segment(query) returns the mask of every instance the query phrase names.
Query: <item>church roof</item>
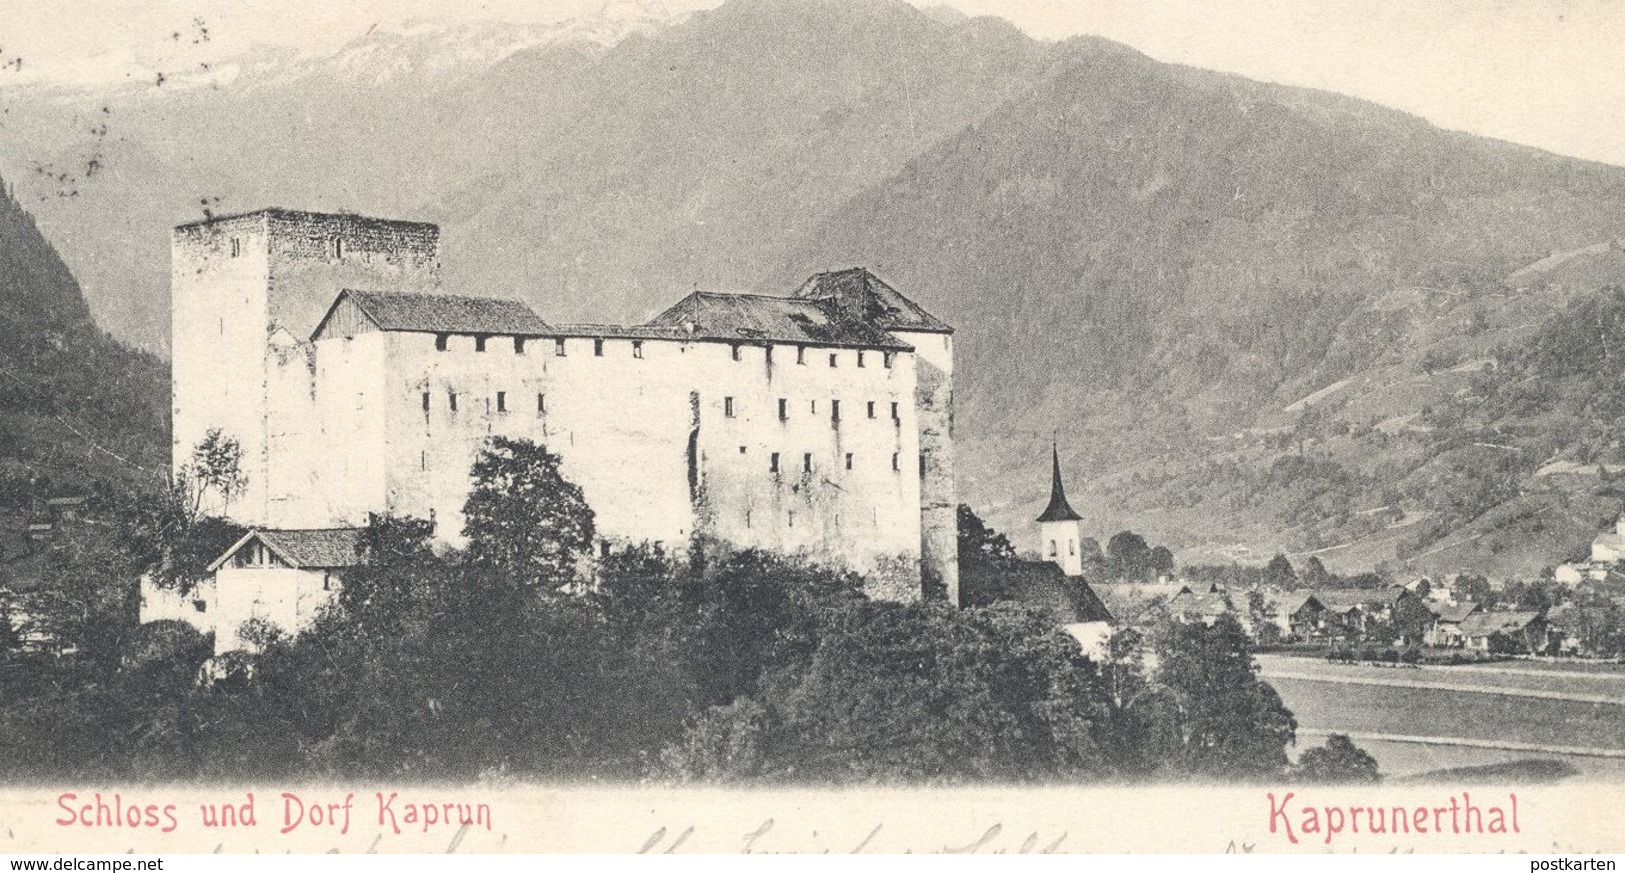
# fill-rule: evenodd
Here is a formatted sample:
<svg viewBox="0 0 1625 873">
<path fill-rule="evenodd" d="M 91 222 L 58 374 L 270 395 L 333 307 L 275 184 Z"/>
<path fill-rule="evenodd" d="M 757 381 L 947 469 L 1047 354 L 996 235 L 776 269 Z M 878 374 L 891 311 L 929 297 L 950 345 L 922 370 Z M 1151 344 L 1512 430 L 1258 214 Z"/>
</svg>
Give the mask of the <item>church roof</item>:
<svg viewBox="0 0 1625 873">
<path fill-rule="evenodd" d="M 330 528 L 326 529 L 255 529 L 244 535 L 209 566 L 211 572 L 220 568 L 247 543 L 256 540 L 261 542 L 274 554 L 291 567 L 305 569 L 328 569 L 356 566 L 362 563 L 361 528 Z"/>
<path fill-rule="evenodd" d="M 1072 508 L 1065 497 L 1058 457 L 1058 448 L 1052 446 L 1053 471 L 1052 476 L 1052 491 L 1049 503 L 1037 520 L 1039 523 L 1058 521 L 1077 521 L 1082 519 Z"/>
<path fill-rule="evenodd" d="M 368 292 L 346 289 L 340 293 L 329 310 L 328 317 L 347 298 L 381 330 L 390 331 L 533 336 L 550 334 L 554 331 L 526 304 L 517 300 L 433 294 Z M 328 319 L 325 315 L 313 334 L 319 334 Z"/>
<path fill-rule="evenodd" d="M 748 294 L 694 292 L 648 322 L 647 327 L 673 327 L 682 329 L 687 338 L 740 341 L 766 341 L 815 345 L 911 351 L 912 347 L 874 324 L 862 320 L 837 318 L 833 307 L 821 301 Z"/>
<path fill-rule="evenodd" d="M 1051 613 L 1060 624 L 1070 624 L 1101 621 L 1113 621 L 1113 613 L 1087 582 L 1080 577 L 1068 577 L 1058 565 L 1049 561 L 1017 561 L 1003 571 L 1005 585 L 1012 601 L 1041 608 Z"/>
<path fill-rule="evenodd" d="M 854 267 L 812 275 L 793 295 L 800 299 L 834 301 L 850 295 L 863 294 L 864 304 L 863 320 L 887 330 L 914 332 L 953 333 L 952 328 L 932 315 L 865 268 Z"/>
</svg>

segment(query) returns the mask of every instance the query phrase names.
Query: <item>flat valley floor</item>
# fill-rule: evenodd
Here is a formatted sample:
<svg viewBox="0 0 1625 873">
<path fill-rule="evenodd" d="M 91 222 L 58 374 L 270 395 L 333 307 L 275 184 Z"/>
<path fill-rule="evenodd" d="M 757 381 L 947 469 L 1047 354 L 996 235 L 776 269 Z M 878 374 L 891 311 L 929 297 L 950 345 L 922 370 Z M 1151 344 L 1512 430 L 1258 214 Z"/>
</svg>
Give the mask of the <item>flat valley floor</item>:
<svg viewBox="0 0 1625 873">
<path fill-rule="evenodd" d="M 1300 723 L 1298 750 L 1321 744 L 1329 732 L 1346 733 L 1375 757 L 1385 778 L 1395 781 L 1469 780 L 1473 777 L 1536 781 L 1573 780 L 1625 782 L 1625 666 L 1609 664 L 1519 661 L 1467 666 L 1399 667 L 1335 664 L 1319 658 L 1261 653 L 1261 675 L 1277 689 Z"/>
</svg>

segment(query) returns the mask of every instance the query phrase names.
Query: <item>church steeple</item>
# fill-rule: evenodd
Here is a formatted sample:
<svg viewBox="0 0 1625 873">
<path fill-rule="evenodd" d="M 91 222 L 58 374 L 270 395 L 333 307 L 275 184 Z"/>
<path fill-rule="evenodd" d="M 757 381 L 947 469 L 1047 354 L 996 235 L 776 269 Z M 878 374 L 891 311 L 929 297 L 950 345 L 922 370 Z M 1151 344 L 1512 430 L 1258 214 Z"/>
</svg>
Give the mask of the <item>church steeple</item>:
<svg viewBox="0 0 1625 873">
<path fill-rule="evenodd" d="M 1081 517 L 1070 506 L 1065 495 L 1058 455 L 1058 446 L 1052 441 L 1052 490 L 1048 505 L 1037 521 L 1041 523 L 1063 521 L 1081 521 Z"/>
<path fill-rule="evenodd" d="M 1038 518 L 1040 542 L 1040 553 L 1045 559 L 1056 563 L 1067 576 L 1081 576 L 1083 571 L 1081 550 L 1082 534 L 1081 517 L 1075 512 L 1066 499 L 1059 463 L 1058 445 L 1052 441 L 1052 486 L 1049 504 Z"/>
</svg>

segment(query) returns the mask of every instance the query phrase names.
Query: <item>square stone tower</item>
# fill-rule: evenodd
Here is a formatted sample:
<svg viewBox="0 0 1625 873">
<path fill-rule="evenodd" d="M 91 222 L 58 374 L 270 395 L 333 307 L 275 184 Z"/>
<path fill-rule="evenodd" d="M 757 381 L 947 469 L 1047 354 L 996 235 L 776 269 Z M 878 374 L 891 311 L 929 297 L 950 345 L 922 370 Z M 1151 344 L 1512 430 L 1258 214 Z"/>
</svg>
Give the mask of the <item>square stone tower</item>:
<svg viewBox="0 0 1625 873">
<path fill-rule="evenodd" d="M 227 515 L 243 524 L 293 527 L 325 525 L 328 521 L 309 498 L 313 456 L 321 450 L 315 442 L 313 328 L 343 288 L 429 294 L 440 288 L 439 230 L 432 224 L 273 209 L 180 225 L 172 233 L 172 466 L 177 471 L 190 460 L 193 448 L 213 428 L 241 444 L 244 489 L 227 501 L 209 494 L 204 511 Z"/>
</svg>

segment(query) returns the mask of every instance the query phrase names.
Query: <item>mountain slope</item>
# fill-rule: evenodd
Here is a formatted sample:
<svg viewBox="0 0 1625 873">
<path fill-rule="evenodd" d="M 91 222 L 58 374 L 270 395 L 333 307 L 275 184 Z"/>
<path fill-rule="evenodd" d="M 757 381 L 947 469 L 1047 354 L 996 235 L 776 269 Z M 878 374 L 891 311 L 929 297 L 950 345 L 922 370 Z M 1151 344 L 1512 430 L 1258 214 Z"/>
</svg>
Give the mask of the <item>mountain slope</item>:
<svg viewBox="0 0 1625 873">
<path fill-rule="evenodd" d="M 0 510 L 27 509 L 33 501 L 58 493 L 82 494 L 121 487 L 137 478 L 160 479 L 168 463 L 166 370 L 150 355 L 130 351 L 97 330 L 70 271 L 9 192 L 0 198 Z"/>
<path fill-rule="evenodd" d="M 1188 556 L 1318 550 L 1364 534 L 1361 513 L 1386 506 L 1382 494 L 1434 455 L 1426 448 L 1334 451 L 1314 436 L 1289 439 L 1300 421 L 1362 429 L 1421 407 L 1434 391 L 1405 386 L 1462 303 L 1478 300 L 1490 325 L 1529 302 L 1506 292 L 1505 277 L 1555 249 L 1576 248 L 1618 235 L 1625 223 L 1625 171 L 1436 129 L 1416 118 L 1350 99 L 1160 64 L 1110 44 L 1081 40 L 1068 46 L 1064 70 L 1034 94 L 1006 105 L 841 208 L 762 285 L 782 285 L 811 264 L 869 263 L 959 328 L 961 488 L 1002 527 L 1023 532 L 1042 501 L 1042 443 L 1059 427 L 1074 476 L 1091 482 L 1092 519 L 1101 535 L 1131 525 L 1185 550 Z M 1409 409 L 1354 408 L 1341 420 L 1325 404 L 1292 404 L 1347 379 L 1362 384 L 1332 405 L 1368 395 Z M 1526 316 L 1543 321 L 1563 300 L 1540 300 Z M 1450 526 L 1477 518 L 1462 508 Z"/>
</svg>

